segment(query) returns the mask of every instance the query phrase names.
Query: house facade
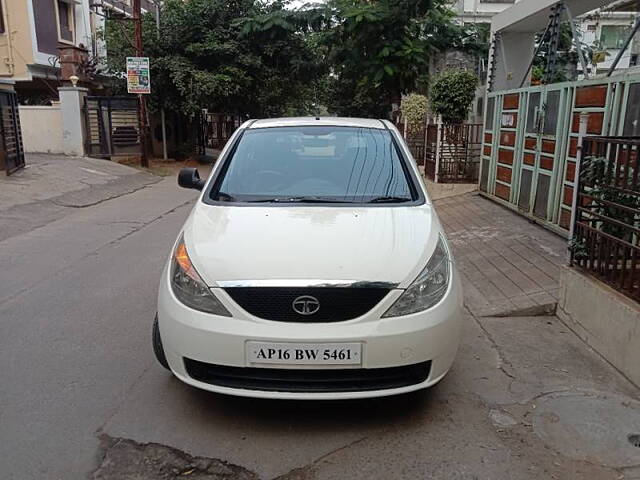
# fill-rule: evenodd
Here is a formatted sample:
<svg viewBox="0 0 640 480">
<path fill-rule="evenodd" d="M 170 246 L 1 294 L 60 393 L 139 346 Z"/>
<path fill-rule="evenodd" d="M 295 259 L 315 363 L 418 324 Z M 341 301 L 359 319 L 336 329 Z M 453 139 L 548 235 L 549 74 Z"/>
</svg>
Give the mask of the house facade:
<svg viewBox="0 0 640 480">
<path fill-rule="evenodd" d="M 99 39 L 98 33 L 103 27 L 106 18 L 111 16 L 125 18 L 132 16 L 131 0 L 0 0 L 0 78 L 14 82 L 21 104 L 44 104 L 58 98 L 57 88 L 72 74 L 78 74 L 82 81 L 88 82 L 89 78 L 82 78 L 82 66 L 89 63 L 98 64 L 106 54 L 105 46 Z M 154 4 L 142 0 L 143 12 L 155 8 Z M 70 68 L 65 70 L 65 63 L 80 65 L 79 72 Z M 98 81 L 94 86 L 100 86 Z"/>
<path fill-rule="evenodd" d="M 594 56 L 597 61 L 591 68 L 590 73 L 594 74 L 608 71 L 634 25 L 638 12 L 615 9 L 613 10 L 604 9 L 589 13 L 581 18 L 581 26 L 582 40 L 584 44 L 591 47 L 597 52 Z M 634 39 L 630 48 L 625 51 L 616 69 L 624 69 L 636 66 L 640 63 L 638 56 L 640 52 L 640 41 Z"/>
<path fill-rule="evenodd" d="M 92 17 L 90 13 L 88 0 L 77 2 L 73 0 L 0 0 L 3 26 L 0 36 L 0 76 L 15 83 L 15 88 L 21 98 L 27 99 L 27 103 L 35 103 L 50 98 L 57 98 L 57 88 L 60 83 L 60 49 L 69 48 L 73 49 L 85 47 L 92 43 Z"/>
</svg>

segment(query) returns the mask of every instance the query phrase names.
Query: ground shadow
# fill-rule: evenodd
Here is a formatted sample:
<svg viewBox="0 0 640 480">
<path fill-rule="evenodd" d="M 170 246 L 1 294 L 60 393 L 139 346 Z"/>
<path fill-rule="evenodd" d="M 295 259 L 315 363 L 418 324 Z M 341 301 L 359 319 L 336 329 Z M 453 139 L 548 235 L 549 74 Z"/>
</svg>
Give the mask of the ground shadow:
<svg viewBox="0 0 640 480">
<path fill-rule="evenodd" d="M 349 400 L 290 400 L 245 398 L 219 394 L 198 389 L 185 384 L 174 378 L 173 382 L 181 384 L 177 388 L 185 403 L 193 405 L 200 413 L 209 411 L 212 419 L 222 417 L 242 417 L 244 422 L 252 424 L 258 428 L 277 429 L 287 425 L 304 425 L 306 430 L 323 431 L 352 426 L 377 428 L 399 423 L 410 422 L 417 417 L 421 417 L 430 411 L 433 404 L 437 402 L 436 387 L 406 394 L 380 398 Z"/>
</svg>

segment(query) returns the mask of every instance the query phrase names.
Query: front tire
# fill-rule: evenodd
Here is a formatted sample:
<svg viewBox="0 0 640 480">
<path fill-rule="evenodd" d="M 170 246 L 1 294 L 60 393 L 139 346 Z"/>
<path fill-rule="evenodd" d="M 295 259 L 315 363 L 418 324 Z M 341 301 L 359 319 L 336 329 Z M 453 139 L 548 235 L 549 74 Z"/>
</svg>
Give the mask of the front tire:
<svg viewBox="0 0 640 480">
<path fill-rule="evenodd" d="M 152 339 L 153 349 L 155 356 L 157 360 L 165 369 L 170 370 L 164 351 L 163 345 L 161 340 L 157 314 L 156 314 L 153 325 L 152 334 Z"/>
</svg>

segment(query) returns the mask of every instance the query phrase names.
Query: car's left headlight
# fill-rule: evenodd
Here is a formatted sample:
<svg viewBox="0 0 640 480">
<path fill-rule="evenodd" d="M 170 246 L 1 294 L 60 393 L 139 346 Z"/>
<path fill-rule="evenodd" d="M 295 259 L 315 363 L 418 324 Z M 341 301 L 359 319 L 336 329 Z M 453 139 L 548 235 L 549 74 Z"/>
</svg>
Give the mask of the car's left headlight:
<svg viewBox="0 0 640 480">
<path fill-rule="evenodd" d="M 382 317 L 394 317 L 406 315 L 426 310 L 439 302 L 447 291 L 449 285 L 451 270 L 449 254 L 444 239 L 440 236 L 434 252 L 423 270 L 414 281 L 385 313 Z"/>
<path fill-rule="evenodd" d="M 195 269 L 187 252 L 183 236 L 181 236 L 175 248 L 171 264 L 170 276 L 172 289 L 176 297 L 185 305 L 199 311 L 230 317 L 230 313 L 205 283 Z"/>
</svg>

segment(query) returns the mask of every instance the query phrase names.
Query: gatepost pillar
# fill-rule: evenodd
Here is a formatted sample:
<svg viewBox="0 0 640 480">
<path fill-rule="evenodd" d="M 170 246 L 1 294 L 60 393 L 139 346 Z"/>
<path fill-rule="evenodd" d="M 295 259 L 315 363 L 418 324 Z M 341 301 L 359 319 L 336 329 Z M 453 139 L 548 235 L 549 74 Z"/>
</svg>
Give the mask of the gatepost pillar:
<svg viewBox="0 0 640 480">
<path fill-rule="evenodd" d="M 82 87 L 70 86 L 59 88 L 60 105 L 62 121 L 63 153 L 66 155 L 77 156 L 81 156 L 85 155 L 84 107 L 85 98 L 89 89 Z"/>
</svg>

